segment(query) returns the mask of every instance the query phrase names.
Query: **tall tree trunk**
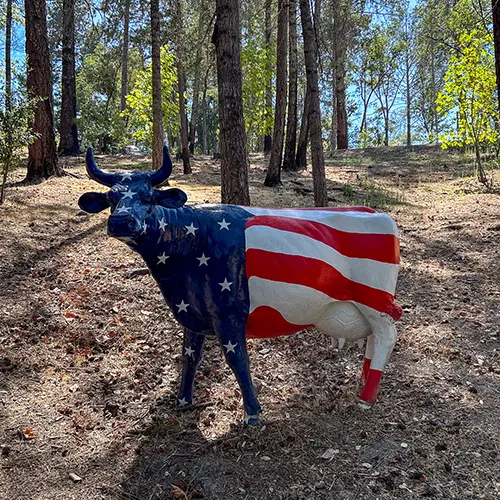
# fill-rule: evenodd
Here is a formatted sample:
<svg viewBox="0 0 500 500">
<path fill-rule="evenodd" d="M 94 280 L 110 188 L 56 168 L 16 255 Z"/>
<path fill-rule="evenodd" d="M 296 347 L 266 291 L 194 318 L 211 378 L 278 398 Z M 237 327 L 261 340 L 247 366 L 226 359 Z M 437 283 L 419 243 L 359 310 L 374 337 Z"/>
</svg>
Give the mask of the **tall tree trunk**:
<svg viewBox="0 0 500 500">
<path fill-rule="evenodd" d="M 72 156 L 80 154 L 79 147 L 78 134 L 76 120 L 76 86 L 75 63 L 75 0 L 63 0 L 63 25 L 62 48 L 62 95 L 60 121 L 60 141 L 58 149 L 59 153 L 63 155 Z"/>
<path fill-rule="evenodd" d="M 300 0 L 300 6 L 302 26 L 308 93 L 309 91 L 309 124 L 310 130 L 313 173 L 314 200 L 316 206 L 328 206 L 326 183 L 324 157 L 322 140 L 321 117 L 320 100 L 318 82 L 317 57 L 317 46 L 313 27 L 311 19 L 309 0 Z"/>
<path fill-rule="evenodd" d="M 232 0 L 216 0 L 216 21 L 212 39 L 216 49 L 219 107 L 219 115 L 221 167 L 221 195 L 222 203 L 250 205 L 246 140 L 243 111 L 241 60 L 239 3 Z"/>
<path fill-rule="evenodd" d="M 12 90 L 11 79 L 12 75 L 11 60 L 12 21 L 12 0 L 7 0 L 6 9 L 5 34 L 5 116 L 10 119 L 12 107 Z M 0 188 L 0 206 L 3 202 L 5 197 L 5 185 L 7 180 L 8 172 L 10 168 L 12 146 L 11 147 L 10 154 L 6 154 L 2 167 L 2 172 Z M 8 145 L 12 145 L 10 128 L 9 126 L 5 139 Z"/>
<path fill-rule="evenodd" d="M 189 152 L 193 155 L 196 141 L 196 122 L 198 118 L 199 100 L 200 87 L 202 70 L 202 57 L 204 19 L 205 11 L 204 0 L 200 0 L 199 5 L 199 13 L 198 26 L 197 41 L 195 61 L 195 69 L 193 89 L 193 98 L 192 109 L 190 118 L 188 139 L 189 143 Z"/>
<path fill-rule="evenodd" d="M 494 40 L 495 60 L 496 76 L 497 90 L 498 108 L 500 112 L 500 0 L 492 0 L 493 33 Z"/>
<path fill-rule="evenodd" d="M 125 0 L 124 5 L 124 23 L 123 28 L 122 51 L 121 76 L 120 108 L 122 112 L 126 109 L 126 97 L 128 94 L 128 69 L 129 47 L 129 32 L 130 10 L 130 0 Z M 126 118 L 124 118 L 124 123 L 126 122 Z"/>
<path fill-rule="evenodd" d="M 272 56 L 271 58 L 272 50 L 271 44 L 272 34 L 271 16 L 272 4 L 272 0 L 266 0 L 265 7 L 265 47 L 267 51 L 267 65 L 266 72 L 268 76 L 268 80 L 266 82 L 266 116 L 272 114 L 272 102 L 273 98 L 272 83 Z M 271 153 L 272 146 L 271 127 L 269 126 L 264 135 L 264 153 L 267 154 Z"/>
<path fill-rule="evenodd" d="M 206 71 L 204 81 L 202 101 L 202 120 L 201 124 L 202 130 L 201 138 L 202 142 L 202 152 L 204 155 L 208 154 L 207 126 L 207 100 L 206 96 L 207 94 L 208 80 L 210 69 L 210 65 Z"/>
<path fill-rule="evenodd" d="M 336 81 L 336 77 L 335 64 L 333 64 L 332 75 L 332 116 L 331 120 L 330 143 L 330 152 L 332 156 L 337 149 L 337 136 L 338 132 L 337 119 L 337 102 Z"/>
<path fill-rule="evenodd" d="M 406 144 L 408 148 L 412 145 L 411 122 L 411 103 L 410 72 L 409 49 L 407 46 L 407 50 L 405 58 L 406 72 L 406 130 L 407 133 Z"/>
<path fill-rule="evenodd" d="M 152 142 L 153 162 L 153 169 L 156 170 L 160 168 L 162 161 L 162 154 L 164 138 L 162 107 L 161 67 L 160 44 L 161 44 L 160 29 L 159 0 L 151 0 L 151 18 L 152 70 L 152 97 L 153 119 L 153 138 Z"/>
<path fill-rule="evenodd" d="M 178 80 L 179 106 L 180 130 L 181 145 L 183 164 L 183 174 L 192 174 L 190 162 L 190 156 L 188 140 L 188 128 L 186 108 L 185 93 L 186 89 L 183 64 L 184 42 L 183 17 L 181 0 L 174 0 L 174 4 L 176 16 L 176 57 Z"/>
<path fill-rule="evenodd" d="M 346 60 L 347 50 L 346 29 L 348 21 L 347 18 L 348 14 L 339 0 L 334 0 L 334 7 L 333 23 L 334 55 L 335 95 L 336 105 L 337 149 L 348 149 L 348 126 L 346 104 Z"/>
<path fill-rule="evenodd" d="M 28 96 L 35 98 L 40 98 L 36 106 L 34 120 L 31 126 L 37 137 L 29 147 L 29 151 L 26 182 L 36 182 L 53 175 L 60 176 L 65 174 L 58 164 L 53 117 L 51 80 L 46 15 L 46 0 L 25 0 L 26 30 L 26 52 L 28 59 L 27 84 Z"/>
<path fill-rule="evenodd" d="M 283 170 L 295 170 L 295 152 L 297 140 L 297 100 L 298 86 L 297 61 L 298 57 L 297 50 L 297 7 L 296 0 L 290 0 L 289 5 L 289 72 L 288 107 L 285 149 L 283 164 Z"/>
<path fill-rule="evenodd" d="M 274 125 L 271 154 L 264 186 L 273 187 L 281 183 L 280 175 L 283 151 L 284 131 L 287 100 L 287 90 L 286 86 L 287 76 L 287 42 L 288 6 L 288 0 L 278 0 L 278 7 L 277 54 L 276 79 L 276 99 Z"/>
<path fill-rule="evenodd" d="M 306 94 L 304 98 L 304 104 L 299 135 L 297 146 L 297 151 L 295 161 L 295 170 L 301 170 L 307 168 L 307 148 L 309 133 L 309 102 L 310 98 L 308 89 L 306 89 Z"/>
</svg>

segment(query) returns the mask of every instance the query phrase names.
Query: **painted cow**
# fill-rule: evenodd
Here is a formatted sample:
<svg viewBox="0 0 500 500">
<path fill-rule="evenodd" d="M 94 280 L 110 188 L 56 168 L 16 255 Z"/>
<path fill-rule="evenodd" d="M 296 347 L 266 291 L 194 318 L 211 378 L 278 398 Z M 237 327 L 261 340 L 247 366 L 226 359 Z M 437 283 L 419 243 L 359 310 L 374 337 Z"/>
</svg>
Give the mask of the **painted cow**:
<svg viewBox="0 0 500 500">
<path fill-rule="evenodd" d="M 182 380 L 177 400 L 178 406 L 185 407 L 193 403 L 193 384 L 206 335 L 216 335 L 241 388 L 247 425 L 258 425 L 261 410 L 251 379 L 245 338 L 285 336 L 312 326 L 336 338 L 351 341 L 368 338 L 362 376 L 364 386 L 360 398 L 362 405 L 368 407 L 375 402 L 381 377 L 396 340 L 395 322 L 401 315 L 401 309 L 393 302 L 399 266 L 399 244 L 396 225 L 390 217 L 365 207 L 306 209 L 268 209 L 227 205 L 186 205 L 187 195 L 176 187 L 164 190 L 154 189 L 169 178 L 173 165 L 165 147 L 163 165 L 154 173 L 141 172 L 105 173 L 98 168 L 89 149 L 86 160 L 88 174 L 94 180 L 111 188 L 107 193 L 85 193 L 79 200 L 80 208 L 94 214 L 109 207 L 108 234 L 124 242 L 143 257 L 176 319 L 184 328 Z"/>
</svg>

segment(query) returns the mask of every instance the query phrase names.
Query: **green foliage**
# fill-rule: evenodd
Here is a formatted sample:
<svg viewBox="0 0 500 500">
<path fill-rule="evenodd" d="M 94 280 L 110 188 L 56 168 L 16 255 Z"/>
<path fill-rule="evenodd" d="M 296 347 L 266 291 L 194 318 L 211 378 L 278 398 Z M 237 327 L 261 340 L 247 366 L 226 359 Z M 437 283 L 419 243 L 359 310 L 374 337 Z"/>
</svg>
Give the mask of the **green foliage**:
<svg viewBox="0 0 500 500">
<path fill-rule="evenodd" d="M 128 125 L 134 138 L 146 145 L 150 146 L 152 141 L 153 122 L 152 117 L 152 68 L 150 63 L 146 69 L 138 73 L 134 87 L 127 97 L 127 107 L 122 116 L 129 118 Z M 179 128 L 179 117 L 177 77 L 174 54 L 170 51 L 168 45 L 161 48 L 162 105 L 164 125 L 168 133 L 176 136 Z"/>
<path fill-rule="evenodd" d="M 37 100 L 33 99 L 30 100 L 19 97 L 17 99 L 12 97 L 9 111 L 0 107 L 0 164 L 2 167 L 0 181 L 0 204 L 3 200 L 4 196 L 5 182 L 7 178 L 8 171 L 15 167 L 23 150 L 35 140 L 35 135 L 29 125 L 34 117 L 34 112 Z"/>
<path fill-rule="evenodd" d="M 247 41 L 241 53 L 241 61 L 243 76 L 243 107 L 247 132 L 249 135 L 253 134 L 259 137 L 264 135 L 273 127 L 273 116 L 272 109 L 268 108 L 266 104 L 266 88 L 267 82 L 273 78 L 275 63 L 269 64 L 269 58 L 273 57 L 269 50 L 259 45 L 257 41 L 252 39 Z"/>
<path fill-rule="evenodd" d="M 443 148 L 476 144 L 495 143 L 497 139 L 497 133 L 495 129 L 495 121 L 497 117 L 495 92 L 496 88 L 494 57 L 492 51 L 493 40 L 490 34 L 480 34 L 476 29 L 470 32 L 462 34 L 459 41 L 459 52 L 450 56 L 450 63 L 444 79 L 444 86 L 437 98 L 438 111 L 456 119 L 456 127 L 450 127 L 441 137 Z"/>
</svg>

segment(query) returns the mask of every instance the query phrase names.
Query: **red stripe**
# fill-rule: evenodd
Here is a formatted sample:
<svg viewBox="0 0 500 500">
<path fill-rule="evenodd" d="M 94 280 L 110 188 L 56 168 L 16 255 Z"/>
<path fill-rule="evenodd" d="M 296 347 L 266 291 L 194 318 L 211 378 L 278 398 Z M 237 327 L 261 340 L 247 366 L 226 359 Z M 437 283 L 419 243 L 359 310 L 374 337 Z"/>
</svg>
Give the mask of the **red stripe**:
<svg viewBox="0 0 500 500">
<path fill-rule="evenodd" d="M 383 373 L 382 371 L 373 369 L 369 369 L 366 383 L 361 393 L 360 398 L 361 401 L 370 405 L 373 405 L 376 401 L 380 383 Z"/>
<path fill-rule="evenodd" d="M 246 268 L 247 278 L 254 276 L 275 281 L 306 286 L 317 290 L 339 301 L 354 301 L 390 315 L 397 321 L 402 315 L 402 309 L 394 303 L 394 298 L 390 293 L 349 280 L 333 267 L 320 260 L 299 256 L 295 256 L 255 249 L 247 249 L 246 254 Z"/>
<path fill-rule="evenodd" d="M 268 216 L 256 216 L 247 221 L 246 228 L 253 226 L 266 226 L 307 236 L 319 241 L 329 246 L 345 256 L 355 258 L 364 258 L 386 263 L 399 264 L 399 239 L 391 234 L 368 234 L 347 232 L 332 228 L 319 222 L 284 217 Z"/>
<path fill-rule="evenodd" d="M 280 312 L 271 307 L 265 306 L 260 306 L 255 309 L 248 317 L 246 325 L 246 338 L 263 338 L 276 337 L 282 335 L 289 335 L 313 326 L 314 325 L 297 325 L 287 322 L 283 317 Z"/>
</svg>

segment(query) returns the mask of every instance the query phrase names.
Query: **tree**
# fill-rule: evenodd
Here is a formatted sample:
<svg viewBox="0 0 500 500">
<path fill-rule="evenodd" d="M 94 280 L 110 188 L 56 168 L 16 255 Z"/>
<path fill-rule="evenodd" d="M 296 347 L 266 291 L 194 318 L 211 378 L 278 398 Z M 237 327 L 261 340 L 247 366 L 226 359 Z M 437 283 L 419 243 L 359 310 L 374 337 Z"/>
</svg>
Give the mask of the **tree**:
<svg viewBox="0 0 500 500">
<path fill-rule="evenodd" d="M 220 146 L 221 162 L 221 198 L 223 203 L 249 205 L 250 201 L 248 182 L 248 172 L 245 129 L 243 114 L 242 91 L 242 79 L 240 57 L 240 34 L 239 3 L 231 0 L 216 0 L 216 21 L 212 39 L 216 49 L 219 109 Z"/>
<path fill-rule="evenodd" d="M 184 35 L 182 9 L 181 0 L 174 0 L 175 16 L 176 46 L 176 59 L 179 90 L 178 89 L 179 103 L 179 110 L 181 145 L 183 164 L 183 170 L 184 174 L 190 174 L 192 171 L 190 163 L 190 155 L 188 141 L 188 128 L 185 98 L 185 91 L 186 87 L 184 75 L 183 56 L 184 49 L 183 44 Z"/>
<path fill-rule="evenodd" d="M 288 13 L 288 0 L 278 0 L 278 23 L 277 46 L 276 85 L 276 95 L 275 114 L 271 153 L 266 178 L 264 184 L 269 187 L 277 186 L 281 181 L 280 177 L 283 149 L 284 131 L 287 100 L 286 79 L 287 81 L 287 35 Z"/>
<path fill-rule="evenodd" d="M 308 108 L 308 119 L 310 132 L 312 157 L 314 194 L 315 206 L 328 206 L 322 136 L 320 100 L 318 82 L 317 57 L 317 47 L 310 12 L 309 0 L 300 0 L 300 7 L 303 37 L 304 41 L 304 52 L 309 99 Z"/>
<path fill-rule="evenodd" d="M 38 100 L 31 129 L 38 135 L 28 149 L 29 154 L 26 181 L 31 182 L 36 182 L 54 175 L 59 176 L 64 175 L 63 170 L 58 166 L 52 107 L 52 94 L 46 18 L 46 5 L 45 0 L 25 0 L 26 30 L 26 51 L 28 59 L 27 82 L 28 96 Z"/>
<path fill-rule="evenodd" d="M 297 145 L 297 151 L 295 161 L 295 166 L 296 170 L 301 170 L 307 168 L 307 147 L 309 135 L 309 105 L 310 97 L 309 90 L 307 87 L 304 101 L 304 105 L 302 115 L 301 123 Z"/>
<path fill-rule="evenodd" d="M 495 98 L 496 81 L 494 71 L 494 56 L 491 50 L 492 41 L 490 33 L 481 33 L 477 30 L 472 30 L 468 33 L 462 34 L 459 41 L 459 51 L 450 57 L 450 63 L 445 78 L 445 83 L 437 99 L 438 112 L 442 112 L 449 115 L 457 113 L 456 127 L 450 128 L 441 138 L 443 147 L 473 145 L 478 173 L 478 181 L 487 186 L 489 182 L 484 170 L 481 157 L 482 148 L 489 143 L 494 144 L 497 140 L 496 122 L 498 117 L 497 104 Z"/>
<path fill-rule="evenodd" d="M 120 104 L 120 111 L 123 112 L 126 108 L 126 99 L 128 92 L 128 73 L 129 51 L 129 35 L 130 13 L 130 0 L 125 0 L 123 7 L 124 11 L 123 34 L 122 44 L 121 81 Z"/>
<path fill-rule="evenodd" d="M 265 0 L 265 48 L 267 56 L 266 74 L 267 78 L 265 79 L 266 89 L 266 113 L 269 113 L 269 118 L 272 113 L 272 102 L 273 98 L 272 85 L 272 49 L 271 45 L 272 31 L 271 16 L 272 4 L 272 0 Z M 270 124 L 266 126 L 264 137 L 264 153 L 267 154 L 271 153 L 272 141 L 271 133 L 272 127 Z M 268 123 L 270 120 L 266 120 Z"/>
<path fill-rule="evenodd" d="M 500 0 L 492 0 L 492 9 L 493 31 L 494 44 L 495 58 L 496 82 L 497 91 L 498 107 L 499 112 L 500 110 Z"/>
<path fill-rule="evenodd" d="M 76 120 L 77 105 L 76 96 L 75 53 L 75 0 L 63 0 L 63 25 L 62 48 L 62 96 L 60 120 L 60 140 L 58 150 L 61 154 L 72 156 L 80 153 Z"/>
<path fill-rule="evenodd" d="M 151 0 L 150 10 L 151 12 L 151 48 L 152 70 L 152 94 L 153 128 L 153 139 L 152 144 L 153 148 L 153 171 L 160 168 L 162 161 L 164 137 L 162 110 L 162 101 L 161 66 L 160 43 L 160 25 L 159 0 Z"/>
<path fill-rule="evenodd" d="M 290 0 L 289 5 L 289 77 L 288 100 L 288 107 L 286 131 L 285 150 L 283 162 L 283 170 L 296 170 L 295 154 L 297 139 L 297 105 L 298 83 L 297 58 L 298 58 L 297 49 L 297 5 L 296 0 Z"/>
</svg>

